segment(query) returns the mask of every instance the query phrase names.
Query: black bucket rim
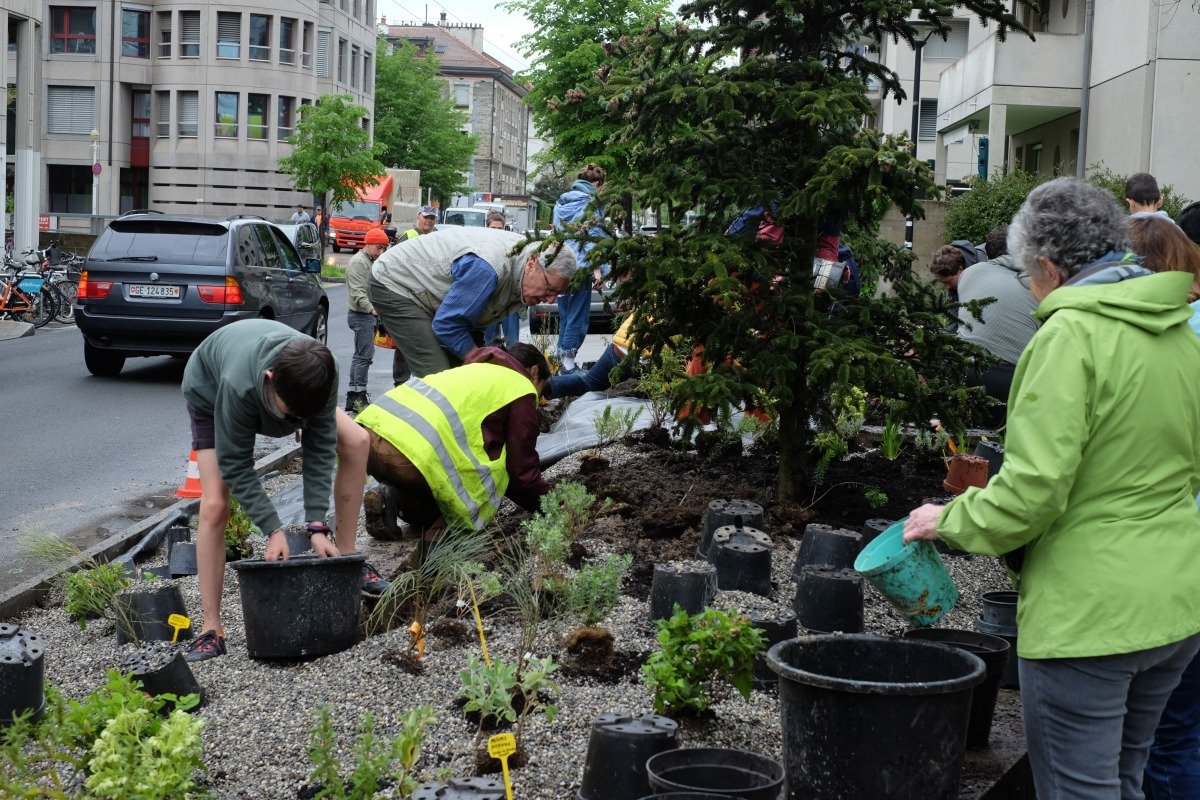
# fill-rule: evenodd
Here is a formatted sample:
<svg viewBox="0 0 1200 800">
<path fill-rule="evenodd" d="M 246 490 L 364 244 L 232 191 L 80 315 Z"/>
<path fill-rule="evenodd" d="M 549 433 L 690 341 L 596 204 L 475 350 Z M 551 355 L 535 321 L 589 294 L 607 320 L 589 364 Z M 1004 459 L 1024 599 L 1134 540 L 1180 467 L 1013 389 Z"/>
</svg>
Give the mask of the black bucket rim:
<svg viewBox="0 0 1200 800">
<path fill-rule="evenodd" d="M 916 639 L 907 639 L 869 634 L 827 634 L 823 635 L 801 636 L 775 644 L 767 652 L 768 664 L 779 676 L 802 684 L 854 694 L 903 695 L 907 696 L 945 694 L 971 690 L 986 678 L 986 665 L 981 658 L 962 649 L 950 645 Z M 784 649 L 797 644 L 848 643 L 881 643 L 887 646 L 901 641 L 906 645 L 939 650 L 971 666 L 970 672 L 954 678 L 934 681 L 917 681 L 904 683 L 842 678 L 807 671 L 782 662 L 781 654 Z"/>
<path fill-rule="evenodd" d="M 665 750 L 650 757 L 646 762 L 646 769 L 652 788 L 659 771 L 652 767 L 652 762 L 658 762 L 657 766 L 673 757 L 677 758 L 692 754 L 713 754 L 714 759 L 733 754 L 737 757 L 748 760 L 752 759 L 770 767 L 775 775 L 760 772 L 768 782 L 760 786 L 726 790 L 709 788 L 687 787 L 658 777 L 659 781 L 681 787 L 679 789 L 669 788 L 670 792 L 683 793 L 702 791 L 728 798 L 742 797 L 740 793 L 758 793 L 783 786 L 785 777 L 785 767 L 780 761 L 757 752 L 739 748 L 709 747 L 691 747 Z M 661 789 L 654 793 L 662 793 Z"/>
<path fill-rule="evenodd" d="M 980 596 L 982 602 L 986 602 L 1005 605 L 1011 605 L 1016 606 L 1019 601 L 1019 594 L 1018 590 L 1004 589 L 984 591 Z M 1011 601 L 1008 599 L 1011 594 Z"/>
<path fill-rule="evenodd" d="M 984 632 L 957 628 L 915 628 L 907 631 L 903 634 L 902 638 L 930 641 L 959 647 L 965 649 L 973 647 L 979 648 L 989 655 L 997 655 L 1008 652 L 1011 648 L 1011 644 L 1001 636 Z M 954 638 L 962 640 L 955 643 Z M 945 639 L 938 637 L 945 635 Z"/>
<path fill-rule="evenodd" d="M 358 552 L 335 556 L 323 557 L 315 555 L 296 555 L 288 558 L 275 561 L 267 561 L 263 559 L 245 559 L 229 562 L 228 566 L 237 571 L 249 571 L 296 568 L 318 564 L 324 566 L 336 566 L 352 563 L 362 563 L 366 561 L 366 555 Z"/>
</svg>

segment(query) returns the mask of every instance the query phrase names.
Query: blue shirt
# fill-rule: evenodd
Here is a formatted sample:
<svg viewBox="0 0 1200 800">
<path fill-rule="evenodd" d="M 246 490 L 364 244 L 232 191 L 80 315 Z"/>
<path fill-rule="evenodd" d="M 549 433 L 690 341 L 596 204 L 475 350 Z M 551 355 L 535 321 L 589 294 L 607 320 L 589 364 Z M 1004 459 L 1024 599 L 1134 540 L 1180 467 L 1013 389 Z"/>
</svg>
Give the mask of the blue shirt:
<svg viewBox="0 0 1200 800">
<path fill-rule="evenodd" d="M 498 277 L 495 270 L 488 262 L 472 253 L 468 253 L 451 262 L 452 285 L 433 319 L 432 329 L 442 346 L 462 358 L 476 346 L 471 333 L 477 326 L 480 315 L 498 286 Z"/>
</svg>

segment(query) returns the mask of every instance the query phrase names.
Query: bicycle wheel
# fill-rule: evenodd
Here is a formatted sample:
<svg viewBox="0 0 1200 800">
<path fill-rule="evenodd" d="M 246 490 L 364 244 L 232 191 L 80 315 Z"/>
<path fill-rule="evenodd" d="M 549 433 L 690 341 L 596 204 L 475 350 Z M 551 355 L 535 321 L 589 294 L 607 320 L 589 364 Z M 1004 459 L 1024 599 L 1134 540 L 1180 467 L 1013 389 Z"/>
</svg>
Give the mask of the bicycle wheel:
<svg viewBox="0 0 1200 800">
<path fill-rule="evenodd" d="M 23 320 L 31 323 L 35 328 L 39 328 L 47 324 L 57 314 L 57 307 L 56 294 L 49 284 L 44 284 L 41 290 L 31 297 L 33 308 L 20 316 Z"/>
<path fill-rule="evenodd" d="M 73 323 L 74 303 L 77 296 L 78 285 L 68 280 L 64 279 L 59 281 L 55 281 L 48 284 L 54 288 L 56 295 L 57 311 L 54 318 L 63 323 Z"/>
</svg>

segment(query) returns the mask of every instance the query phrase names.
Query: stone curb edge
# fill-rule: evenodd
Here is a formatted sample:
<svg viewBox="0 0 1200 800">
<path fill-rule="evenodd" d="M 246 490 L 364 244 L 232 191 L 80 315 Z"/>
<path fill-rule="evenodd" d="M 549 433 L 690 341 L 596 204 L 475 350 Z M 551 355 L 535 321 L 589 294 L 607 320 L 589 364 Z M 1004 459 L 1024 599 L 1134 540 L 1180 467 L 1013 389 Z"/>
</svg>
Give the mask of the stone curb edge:
<svg viewBox="0 0 1200 800">
<path fill-rule="evenodd" d="M 62 574 L 78 569 L 81 564 L 90 559 L 105 562 L 112 560 L 127 550 L 151 529 L 165 520 L 183 513 L 193 513 L 188 507 L 199 502 L 197 499 L 182 499 L 152 516 L 136 523 L 85 550 L 64 564 L 49 569 L 5 592 L 0 595 L 0 620 L 7 620 L 40 602 L 48 595 L 53 581 Z M 294 444 L 262 457 L 255 464 L 256 473 L 260 476 L 277 468 L 301 450 L 301 444 Z"/>
</svg>

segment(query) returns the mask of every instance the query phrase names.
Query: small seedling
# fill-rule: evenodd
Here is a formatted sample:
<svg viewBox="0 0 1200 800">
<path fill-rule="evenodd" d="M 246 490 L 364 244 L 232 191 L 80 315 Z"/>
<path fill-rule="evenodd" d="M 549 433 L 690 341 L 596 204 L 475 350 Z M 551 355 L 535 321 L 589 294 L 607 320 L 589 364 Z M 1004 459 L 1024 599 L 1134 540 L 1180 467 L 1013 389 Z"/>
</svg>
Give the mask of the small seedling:
<svg viewBox="0 0 1200 800">
<path fill-rule="evenodd" d="M 231 498 L 230 516 L 224 534 L 226 551 L 230 554 L 236 554 L 238 558 L 249 558 L 252 553 L 249 538 L 256 529 L 250 517 L 244 510 L 236 498 Z"/>
<path fill-rule="evenodd" d="M 900 422 L 889 419 L 886 420 L 883 430 L 881 442 L 881 453 L 887 460 L 892 461 L 896 460 L 899 456 L 902 450 L 902 438 L 900 430 Z"/>
<path fill-rule="evenodd" d="M 876 509 L 884 507 L 888 502 L 888 495 L 877 488 L 873 486 L 866 488 L 863 493 L 864 499 L 871 508 Z"/>
<path fill-rule="evenodd" d="M 593 420 L 597 437 L 596 452 L 600 453 L 604 448 L 613 444 L 629 435 L 632 431 L 640 412 L 639 408 L 631 407 L 618 411 L 609 406 L 605 406 L 603 411 L 594 415 Z"/>
<path fill-rule="evenodd" d="M 632 562 L 632 556 L 611 554 L 599 565 L 584 565 L 567 585 L 567 603 L 572 615 L 584 626 L 595 626 L 604 620 L 616 605 L 620 597 L 620 585 Z"/>
</svg>

